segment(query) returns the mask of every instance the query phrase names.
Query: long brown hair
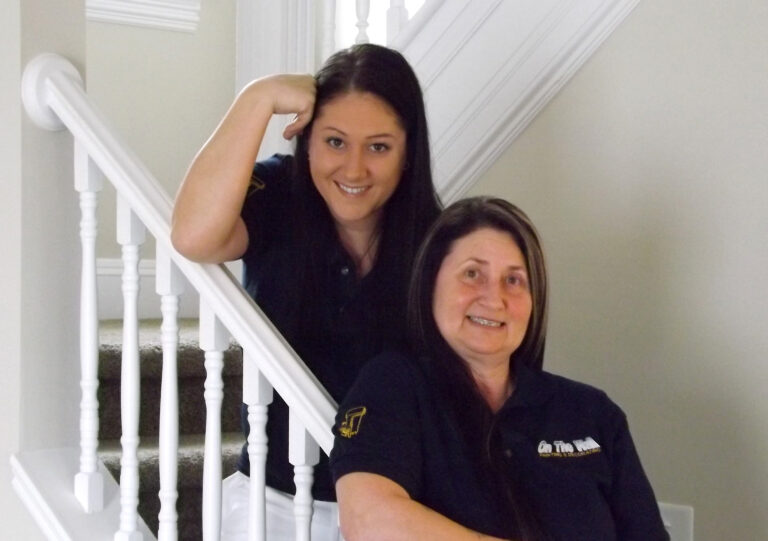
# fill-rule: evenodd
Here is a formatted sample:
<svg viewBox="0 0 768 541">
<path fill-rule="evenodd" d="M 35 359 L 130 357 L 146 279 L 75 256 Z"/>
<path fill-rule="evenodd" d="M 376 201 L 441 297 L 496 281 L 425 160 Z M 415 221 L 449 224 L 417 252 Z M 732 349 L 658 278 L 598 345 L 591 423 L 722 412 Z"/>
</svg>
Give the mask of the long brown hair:
<svg viewBox="0 0 768 541">
<path fill-rule="evenodd" d="M 545 260 L 537 231 L 526 214 L 516 206 L 502 199 L 486 197 L 475 197 L 458 201 L 445 209 L 428 232 L 417 255 L 410 283 L 408 302 L 408 329 L 411 345 L 418 353 L 436 388 L 463 437 L 465 448 L 477 466 L 479 476 L 492 492 L 491 496 L 508 512 L 501 519 L 506 521 L 510 537 L 521 537 L 525 541 L 541 541 L 549 538 L 520 486 L 506 472 L 496 417 L 483 398 L 465 362 L 450 347 L 439 331 L 433 315 L 433 301 L 436 278 L 443 261 L 456 241 L 481 228 L 487 227 L 510 234 L 523 254 L 526 264 L 532 301 L 532 313 L 522 343 L 510 356 L 510 374 L 520 362 L 536 372 L 542 370 L 547 323 L 547 276 Z"/>
</svg>

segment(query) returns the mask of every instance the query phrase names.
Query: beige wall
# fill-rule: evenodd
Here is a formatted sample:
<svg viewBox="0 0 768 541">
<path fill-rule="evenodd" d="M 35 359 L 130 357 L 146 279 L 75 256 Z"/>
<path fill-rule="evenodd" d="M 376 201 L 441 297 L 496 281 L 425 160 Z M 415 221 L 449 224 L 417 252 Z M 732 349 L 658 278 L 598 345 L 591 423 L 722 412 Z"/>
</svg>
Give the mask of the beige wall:
<svg viewBox="0 0 768 541">
<path fill-rule="evenodd" d="M 88 91 L 113 128 L 165 187 L 169 195 L 173 196 L 192 157 L 215 127 L 234 97 L 235 87 L 234 67 L 235 63 L 235 2 L 203 2 L 197 32 L 180 32 L 90 21 L 87 25 L 87 39 Z M 100 224 L 98 253 L 100 257 L 119 257 L 119 247 L 115 242 L 114 213 L 114 190 L 108 185 L 100 199 Z M 152 244 L 148 242 L 141 256 L 154 259 Z"/>
<path fill-rule="evenodd" d="M 548 252 L 553 292 L 547 368 L 606 389 L 628 414 L 637 445 L 660 500 L 694 506 L 696 541 L 768 540 L 768 224 L 768 5 L 761 1 L 645 0 L 475 187 L 471 192 L 502 195 L 526 209 L 540 229 Z"/>
</svg>

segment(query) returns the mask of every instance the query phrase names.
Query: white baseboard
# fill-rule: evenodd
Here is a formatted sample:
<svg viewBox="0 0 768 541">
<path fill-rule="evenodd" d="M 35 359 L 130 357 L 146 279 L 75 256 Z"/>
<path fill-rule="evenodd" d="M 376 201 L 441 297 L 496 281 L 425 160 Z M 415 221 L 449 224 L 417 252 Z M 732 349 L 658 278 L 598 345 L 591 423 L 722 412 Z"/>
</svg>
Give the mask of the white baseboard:
<svg viewBox="0 0 768 541">
<path fill-rule="evenodd" d="M 102 258 L 97 260 L 97 287 L 100 319 L 123 319 L 123 307 L 121 277 L 123 265 L 121 259 L 112 259 Z M 155 291 L 155 261 L 142 259 L 139 266 L 140 287 L 138 305 L 139 319 L 161 319 L 160 298 Z M 185 318 L 197 318 L 199 313 L 199 295 L 190 284 L 186 283 L 180 299 L 179 316 Z M 237 261 L 227 265 L 235 276 L 241 276 L 241 262 Z"/>
</svg>

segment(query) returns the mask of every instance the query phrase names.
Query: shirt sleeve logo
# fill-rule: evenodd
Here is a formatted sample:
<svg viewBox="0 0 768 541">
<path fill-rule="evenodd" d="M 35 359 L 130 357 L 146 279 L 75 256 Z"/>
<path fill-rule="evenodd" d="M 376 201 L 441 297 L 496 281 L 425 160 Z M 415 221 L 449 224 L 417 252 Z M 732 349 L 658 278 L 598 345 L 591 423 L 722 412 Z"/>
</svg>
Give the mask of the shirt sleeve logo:
<svg viewBox="0 0 768 541">
<path fill-rule="evenodd" d="M 540 441 L 538 445 L 538 453 L 541 458 L 557 458 L 580 457 L 601 452 L 601 447 L 592 437 L 586 437 L 583 439 L 578 439 L 568 442 L 561 440 L 556 440 L 551 443 L 544 440 Z"/>
<path fill-rule="evenodd" d="M 344 420 L 339 427 L 339 434 L 346 438 L 351 438 L 359 432 L 363 417 L 367 411 L 366 407 L 361 406 L 350 409 L 346 411 Z"/>
</svg>

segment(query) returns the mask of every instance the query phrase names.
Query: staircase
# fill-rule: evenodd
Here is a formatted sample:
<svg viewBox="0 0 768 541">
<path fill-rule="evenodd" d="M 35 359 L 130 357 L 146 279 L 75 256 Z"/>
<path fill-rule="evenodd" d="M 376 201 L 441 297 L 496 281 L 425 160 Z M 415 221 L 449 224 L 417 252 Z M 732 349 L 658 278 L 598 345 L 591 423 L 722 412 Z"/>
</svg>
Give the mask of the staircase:
<svg viewBox="0 0 768 541">
<path fill-rule="evenodd" d="M 180 320 L 178 359 L 179 407 L 178 496 L 177 504 L 179 539 L 193 541 L 202 539 L 201 521 L 202 511 L 202 485 L 206 413 L 203 395 L 205 377 L 204 356 L 197 341 L 197 320 Z M 139 325 L 141 374 L 141 404 L 139 434 L 141 441 L 138 454 L 140 483 L 139 502 L 139 514 L 153 533 L 157 537 L 160 502 L 158 498 L 159 484 L 159 452 L 158 447 L 162 352 L 160 332 L 160 320 L 142 320 Z M 122 320 L 108 320 L 100 322 L 99 381 L 99 456 L 115 480 L 119 480 L 121 448 L 120 391 L 122 344 Z M 225 477 L 235 471 L 237 459 L 244 441 L 240 426 L 240 405 L 242 401 L 242 349 L 233 342 L 224 353 L 224 365 L 222 374 L 225 390 L 222 412 L 222 472 Z"/>
<path fill-rule="evenodd" d="M 251 464 L 263 464 L 266 456 L 266 410 L 275 392 L 291 407 L 291 461 L 302 474 L 297 486 L 297 530 L 309 533 L 310 473 L 320 451 L 330 453 L 336 404 L 224 267 L 195 264 L 177 255 L 170 245 L 171 197 L 111 128 L 85 92 L 79 69 L 58 54 L 42 54 L 30 61 L 25 70 L 22 92 L 27 113 L 39 128 L 70 131 L 72 138 L 55 135 L 46 141 L 45 154 L 71 174 L 41 175 L 35 182 L 74 181 L 81 209 L 80 248 L 73 244 L 66 255 L 82 253 L 79 362 L 67 356 L 65 368 L 51 368 L 48 355 L 35 358 L 30 375 L 46 370 L 60 387 L 54 392 L 36 377 L 27 377 L 21 394 L 32 396 L 37 393 L 53 424 L 62 424 L 80 396 L 79 443 L 73 430 L 58 430 L 62 447 L 45 447 L 45 434 L 36 421 L 30 429 L 33 447 L 11 456 L 13 486 L 47 538 L 75 541 L 81 539 L 150 540 L 158 530 L 158 487 L 164 475 L 164 495 L 177 492 L 178 539 L 184 539 L 217 538 L 220 480 L 232 471 L 242 443 L 239 427 L 240 402 L 249 406 Z M 639 0 L 472 0 L 427 0 L 431 9 L 391 43 L 412 61 L 426 94 L 437 186 L 445 203 L 461 195 L 514 139 L 629 12 Z M 139 249 L 148 233 L 156 240 L 156 287 L 164 320 L 173 328 L 185 278 L 200 297 L 200 342 L 208 353 L 206 371 L 194 324 L 183 322 L 178 353 L 178 376 L 169 377 L 166 397 L 175 395 L 174 381 L 179 381 L 179 448 L 165 444 L 176 432 L 176 412 L 158 415 L 162 358 L 159 321 L 143 321 L 139 331 L 140 353 L 133 350 L 137 305 Z M 123 256 L 121 275 L 126 336 L 126 360 L 122 360 L 122 332 L 116 322 L 98 322 L 96 268 L 97 209 L 100 191 L 111 184 L 117 192 L 116 230 Z M 253 12 L 253 20 L 269 27 L 266 32 L 242 31 L 238 35 L 261 38 L 258 45 L 243 44 L 242 51 L 265 50 L 273 43 L 284 53 L 312 52 L 297 24 L 274 24 L 275 19 Z M 309 1 L 261 3 L 241 1 L 242 8 L 281 8 L 284 22 L 306 14 L 295 5 L 314 6 Z M 50 340 L 73 347 L 78 324 L 71 317 L 62 321 Z M 252 481 L 251 516 L 263 517 L 264 479 L 252 471 Z M 45 308 L 73 315 L 73 304 L 53 295 Z M 173 518 L 160 523 L 162 540 L 177 539 Z M 79 263 L 61 258 L 63 268 L 50 270 L 69 278 Z M 159 474 L 158 428 L 163 423 L 163 474 Z M 286 41 L 272 39 L 269 30 L 287 29 Z M 48 184 L 34 188 L 57 196 L 63 190 Z M 63 227 L 73 225 L 55 212 L 48 218 Z M 223 350 L 223 394 L 219 387 L 219 357 Z M 202 471 L 203 433 L 207 433 L 205 475 Z M 76 391 L 71 376 L 79 370 L 80 383 Z M 25 204 L 23 212 L 35 215 L 39 209 Z M 73 163 L 64 159 L 74 141 Z M 176 348 L 172 339 L 166 350 L 173 359 Z M 136 491 L 142 520 L 136 521 Z M 233 335 L 246 353 L 227 340 Z M 280 55 L 239 55 L 267 59 Z M 127 404 L 121 405 L 121 379 Z M 200 498 L 205 476 L 206 498 Z M 163 363 L 175 371 L 176 362 Z M 22 319 L 35 320 L 33 311 Z M 126 430 L 121 430 L 121 407 Z M 138 434 L 140 449 L 133 450 Z"/>
</svg>

